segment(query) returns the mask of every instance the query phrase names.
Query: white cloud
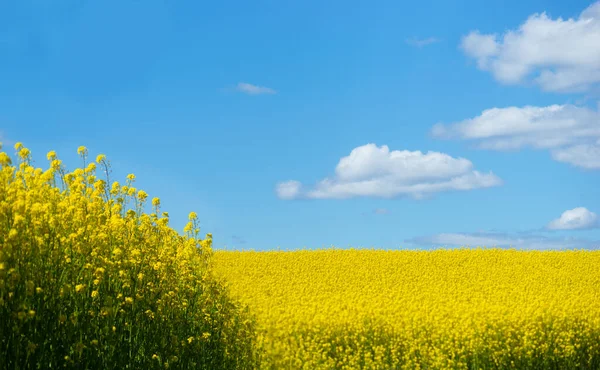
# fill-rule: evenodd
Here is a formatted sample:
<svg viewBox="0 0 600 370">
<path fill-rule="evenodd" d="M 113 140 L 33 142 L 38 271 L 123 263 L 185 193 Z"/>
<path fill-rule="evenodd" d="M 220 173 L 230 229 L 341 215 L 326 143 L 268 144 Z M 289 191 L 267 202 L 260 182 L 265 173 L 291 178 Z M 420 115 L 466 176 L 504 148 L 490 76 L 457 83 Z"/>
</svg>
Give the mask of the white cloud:
<svg viewBox="0 0 600 370">
<path fill-rule="evenodd" d="M 448 247 L 461 247 L 514 248 L 519 249 L 542 250 L 577 249 L 600 249 L 600 241 L 592 241 L 583 239 L 568 237 L 550 237 L 535 235 L 511 235 L 504 233 L 442 233 L 428 236 L 418 237 L 406 240 L 405 242 L 432 248 L 441 246 Z"/>
<path fill-rule="evenodd" d="M 579 207 L 563 212 L 559 218 L 552 221 L 547 225 L 547 229 L 554 230 L 563 230 L 586 229 L 600 226 L 598 222 L 598 216 L 594 213 L 583 207 Z"/>
<path fill-rule="evenodd" d="M 237 91 L 245 93 L 250 95 L 271 94 L 276 94 L 276 90 L 266 87 L 254 85 L 247 83 L 241 82 L 237 85 L 236 89 Z"/>
<path fill-rule="evenodd" d="M 339 199 L 357 197 L 378 197 L 389 198 L 405 195 L 418 199 L 429 196 L 434 193 L 455 190 L 468 190 L 498 186 L 502 184 L 502 180 L 491 172 L 486 174 L 473 170 L 473 165 L 469 160 L 462 158 L 454 158 L 444 153 L 434 152 L 423 153 L 419 151 L 390 151 L 386 145 L 378 147 L 374 144 L 368 144 L 353 149 L 349 156 L 341 158 L 335 170 L 335 176 L 331 178 L 326 178 L 318 182 L 315 187 L 306 191 L 301 191 L 301 184 L 295 180 L 277 184 L 277 194 L 282 199 L 305 198 L 321 199 L 332 198 Z"/>
<path fill-rule="evenodd" d="M 296 198 L 300 194 L 301 188 L 301 183 L 297 181 L 293 180 L 279 183 L 276 186 L 276 190 L 277 196 L 281 199 L 292 199 Z"/>
<path fill-rule="evenodd" d="M 600 112 L 588 108 L 569 105 L 552 105 L 545 107 L 526 106 L 522 107 L 492 108 L 484 111 L 479 116 L 449 125 L 437 124 L 432 127 L 431 134 L 435 137 L 445 139 L 451 139 L 455 138 L 476 141 L 480 149 L 501 150 L 508 150 L 529 147 L 537 149 L 550 149 L 555 160 L 590 169 L 600 169 Z"/>
<path fill-rule="evenodd" d="M 478 31 L 473 31 L 462 38 L 461 47 L 467 55 L 475 59 L 479 68 L 491 72 L 498 81 L 508 84 L 524 83 L 530 76 L 543 90 L 565 92 L 584 91 L 600 82 L 600 1 L 591 5 L 581 13 L 577 19 L 551 18 L 545 13 L 531 15 L 517 30 L 509 30 L 501 36 L 494 34 L 483 34 Z"/>
<path fill-rule="evenodd" d="M 414 38 L 406 39 L 405 42 L 410 45 L 415 46 L 420 48 L 429 45 L 440 42 L 441 40 L 437 38 L 433 37 L 429 37 L 427 38 L 422 39 Z"/>
<path fill-rule="evenodd" d="M 558 161 L 572 164 L 576 166 L 588 169 L 600 169 L 600 140 L 593 144 L 582 144 L 552 151 L 552 157 Z"/>
</svg>

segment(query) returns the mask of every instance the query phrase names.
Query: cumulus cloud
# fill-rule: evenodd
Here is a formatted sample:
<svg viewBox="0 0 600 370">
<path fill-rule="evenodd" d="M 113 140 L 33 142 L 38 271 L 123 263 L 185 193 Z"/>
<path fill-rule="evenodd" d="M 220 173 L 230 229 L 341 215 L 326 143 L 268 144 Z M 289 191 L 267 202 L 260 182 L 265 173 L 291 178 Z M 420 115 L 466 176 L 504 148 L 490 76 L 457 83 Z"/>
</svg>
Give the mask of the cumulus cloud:
<svg viewBox="0 0 600 370">
<path fill-rule="evenodd" d="M 552 18 L 545 13 L 531 15 L 518 29 L 506 31 L 503 35 L 493 34 L 483 34 L 476 30 L 463 37 L 460 46 L 466 54 L 475 59 L 478 68 L 490 72 L 498 81 L 508 84 L 517 84 L 525 82 L 530 79 L 544 90 L 548 91 L 567 92 L 584 91 L 600 83 L 600 1 L 589 6 L 575 19 Z"/>
<path fill-rule="evenodd" d="M 406 39 L 405 42 L 410 45 L 415 46 L 420 48 L 429 45 L 440 42 L 441 40 L 437 38 L 433 37 L 429 37 L 427 38 L 422 39 L 414 38 Z"/>
<path fill-rule="evenodd" d="M 266 87 L 254 85 L 248 83 L 240 82 L 236 87 L 237 91 L 251 95 L 270 94 L 276 94 L 276 91 L 274 89 Z"/>
<path fill-rule="evenodd" d="M 563 230 L 586 229 L 592 228 L 600 226 L 597 215 L 584 207 L 579 207 L 563 212 L 560 217 L 552 221 L 547 225 L 547 229 L 552 230 Z"/>
<path fill-rule="evenodd" d="M 312 188 L 303 191 L 299 181 L 290 181 L 279 183 L 276 188 L 278 196 L 283 199 L 305 198 L 322 199 L 332 198 L 339 199 L 358 197 L 375 197 L 390 198 L 398 196 L 409 196 L 419 199 L 439 192 L 457 190 L 469 190 L 502 185 L 501 179 L 491 172 L 482 173 L 473 169 L 473 164 L 465 158 L 455 158 L 443 153 L 400 150 L 390 151 L 387 145 L 379 147 L 374 144 L 366 144 L 352 150 L 349 156 L 341 158 L 335 169 L 335 176 L 321 180 Z"/>
<path fill-rule="evenodd" d="M 492 233 L 480 232 L 478 233 L 443 233 L 427 236 L 416 237 L 411 239 L 405 240 L 405 242 L 417 245 L 429 247 L 487 247 L 524 249 L 537 250 L 582 249 L 600 249 L 600 241 L 592 241 L 584 239 L 569 237 L 550 237 L 535 235 L 512 235 L 505 233 Z"/>
<path fill-rule="evenodd" d="M 479 116 L 459 122 L 447 125 L 441 123 L 434 125 L 431 131 L 432 136 L 442 139 L 462 139 L 475 141 L 480 149 L 501 150 L 510 150 L 528 147 L 539 149 L 550 149 L 553 159 L 580 167 L 590 169 L 600 169 L 600 112 L 589 108 L 570 105 L 552 105 L 544 107 L 527 106 L 521 107 L 494 108 L 483 111 Z"/>
</svg>

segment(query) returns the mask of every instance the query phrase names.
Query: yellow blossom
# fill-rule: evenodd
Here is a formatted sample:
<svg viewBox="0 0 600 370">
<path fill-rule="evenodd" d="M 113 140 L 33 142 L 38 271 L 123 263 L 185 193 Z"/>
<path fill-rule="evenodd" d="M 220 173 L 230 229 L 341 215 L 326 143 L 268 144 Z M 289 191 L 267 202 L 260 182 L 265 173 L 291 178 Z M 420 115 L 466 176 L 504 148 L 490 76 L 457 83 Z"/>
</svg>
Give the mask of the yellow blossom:
<svg viewBox="0 0 600 370">
<path fill-rule="evenodd" d="M 19 151 L 19 157 L 22 157 L 20 158 L 25 159 L 29 157 L 30 155 L 30 150 L 26 148 L 21 148 Z"/>
</svg>

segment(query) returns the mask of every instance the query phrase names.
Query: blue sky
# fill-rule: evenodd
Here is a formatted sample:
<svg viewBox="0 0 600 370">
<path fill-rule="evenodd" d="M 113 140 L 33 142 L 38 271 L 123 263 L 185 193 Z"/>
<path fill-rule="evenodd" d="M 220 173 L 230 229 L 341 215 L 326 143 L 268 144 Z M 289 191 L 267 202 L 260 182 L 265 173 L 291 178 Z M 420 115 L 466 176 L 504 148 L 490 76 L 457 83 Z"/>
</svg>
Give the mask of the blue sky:
<svg viewBox="0 0 600 370">
<path fill-rule="evenodd" d="M 45 153 L 55 149 L 71 170 L 79 165 L 75 151 L 81 144 L 87 146 L 92 156 L 103 153 L 112 161 L 113 177 L 123 180 L 128 173 L 135 173 L 138 187 L 160 198 L 175 227 L 181 231 L 191 210 L 198 212 L 203 233 L 213 232 L 215 248 L 264 250 L 331 247 L 424 248 L 467 245 L 512 246 L 525 249 L 594 248 L 600 247 L 600 1 L 426 1 L 407 3 L 392 1 L 257 1 L 253 2 L 133 1 L 51 1 L 11 0 L 0 3 L 0 139 L 7 147 L 19 140 L 32 150 L 37 164 L 46 167 Z"/>
</svg>

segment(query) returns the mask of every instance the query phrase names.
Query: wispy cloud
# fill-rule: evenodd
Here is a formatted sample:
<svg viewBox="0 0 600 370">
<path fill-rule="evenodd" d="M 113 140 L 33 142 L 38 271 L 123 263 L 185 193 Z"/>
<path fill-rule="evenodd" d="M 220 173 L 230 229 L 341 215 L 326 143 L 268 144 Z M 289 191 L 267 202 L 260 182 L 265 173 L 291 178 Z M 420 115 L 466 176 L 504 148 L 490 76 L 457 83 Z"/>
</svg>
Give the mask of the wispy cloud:
<svg viewBox="0 0 600 370">
<path fill-rule="evenodd" d="M 289 181 L 281 182 L 276 185 L 276 192 L 277 196 L 281 199 L 288 200 L 296 198 L 301 194 L 302 185 L 299 181 L 291 180 Z"/>
<path fill-rule="evenodd" d="M 525 249 L 534 250 L 586 249 L 600 249 L 600 241 L 595 241 L 584 239 L 569 237 L 550 237 L 538 235 L 524 235 L 501 233 L 478 232 L 476 233 L 443 233 L 426 236 L 417 237 L 405 240 L 405 242 L 421 246 L 425 246 L 430 248 L 441 247 L 488 247 Z"/>
<path fill-rule="evenodd" d="M 583 207 L 578 207 L 573 209 L 563 212 L 560 217 L 552 221 L 547 225 L 547 229 L 552 230 L 565 230 L 586 229 L 600 227 L 598 216 L 594 213 Z"/>
<path fill-rule="evenodd" d="M 420 48 L 429 45 L 440 42 L 441 40 L 435 37 L 429 37 L 421 39 L 417 38 L 410 38 L 405 40 L 406 43 L 412 46 L 415 46 Z"/>
<path fill-rule="evenodd" d="M 305 189 L 300 182 L 293 180 L 278 183 L 275 189 L 280 199 L 296 199 L 300 198 L 319 199 L 335 198 L 340 199 L 358 197 L 373 197 L 390 198 L 400 196 L 410 196 L 416 199 L 422 199 L 436 193 L 446 191 L 469 190 L 502 185 L 501 179 L 491 172 L 483 173 L 474 170 L 471 162 L 464 158 L 455 158 L 443 153 L 400 150 L 390 151 L 386 145 L 379 147 L 375 144 L 367 144 L 353 149 L 348 156 L 341 158 L 335 169 L 335 177 L 322 179 L 313 188 Z"/>
<path fill-rule="evenodd" d="M 519 107 L 493 108 L 485 110 L 478 116 L 459 122 L 447 125 L 441 123 L 434 125 L 431 131 L 432 136 L 441 139 L 461 139 L 474 141 L 480 149 L 499 150 L 511 150 L 529 147 L 537 149 L 549 149 L 553 159 L 586 169 L 600 169 L 600 112 L 589 108 L 570 105 L 552 105 L 544 107 L 529 106 Z"/>
<path fill-rule="evenodd" d="M 553 19 L 545 13 L 531 15 L 517 30 L 508 30 L 501 38 L 496 34 L 482 34 L 478 31 L 472 31 L 462 39 L 461 47 L 467 55 L 475 59 L 479 69 L 490 72 L 499 82 L 507 84 L 517 84 L 527 82 L 531 76 L 534 83 L 546 91 L 571 92 L 589 90 L 592 86 L 600 84 L 600 21 L 600 1 L 591 5 L 582 12 L 577 19 Z"/>
<path fill-rule="evenodd" d="M 277 93 L 274 89 L 267 87 L 255 85 L 243 82 L 241 82 L 236 86 L 236 90 L 243 93 L 251 95 L 271 94 L 275 94 Z"/>
</svg>

